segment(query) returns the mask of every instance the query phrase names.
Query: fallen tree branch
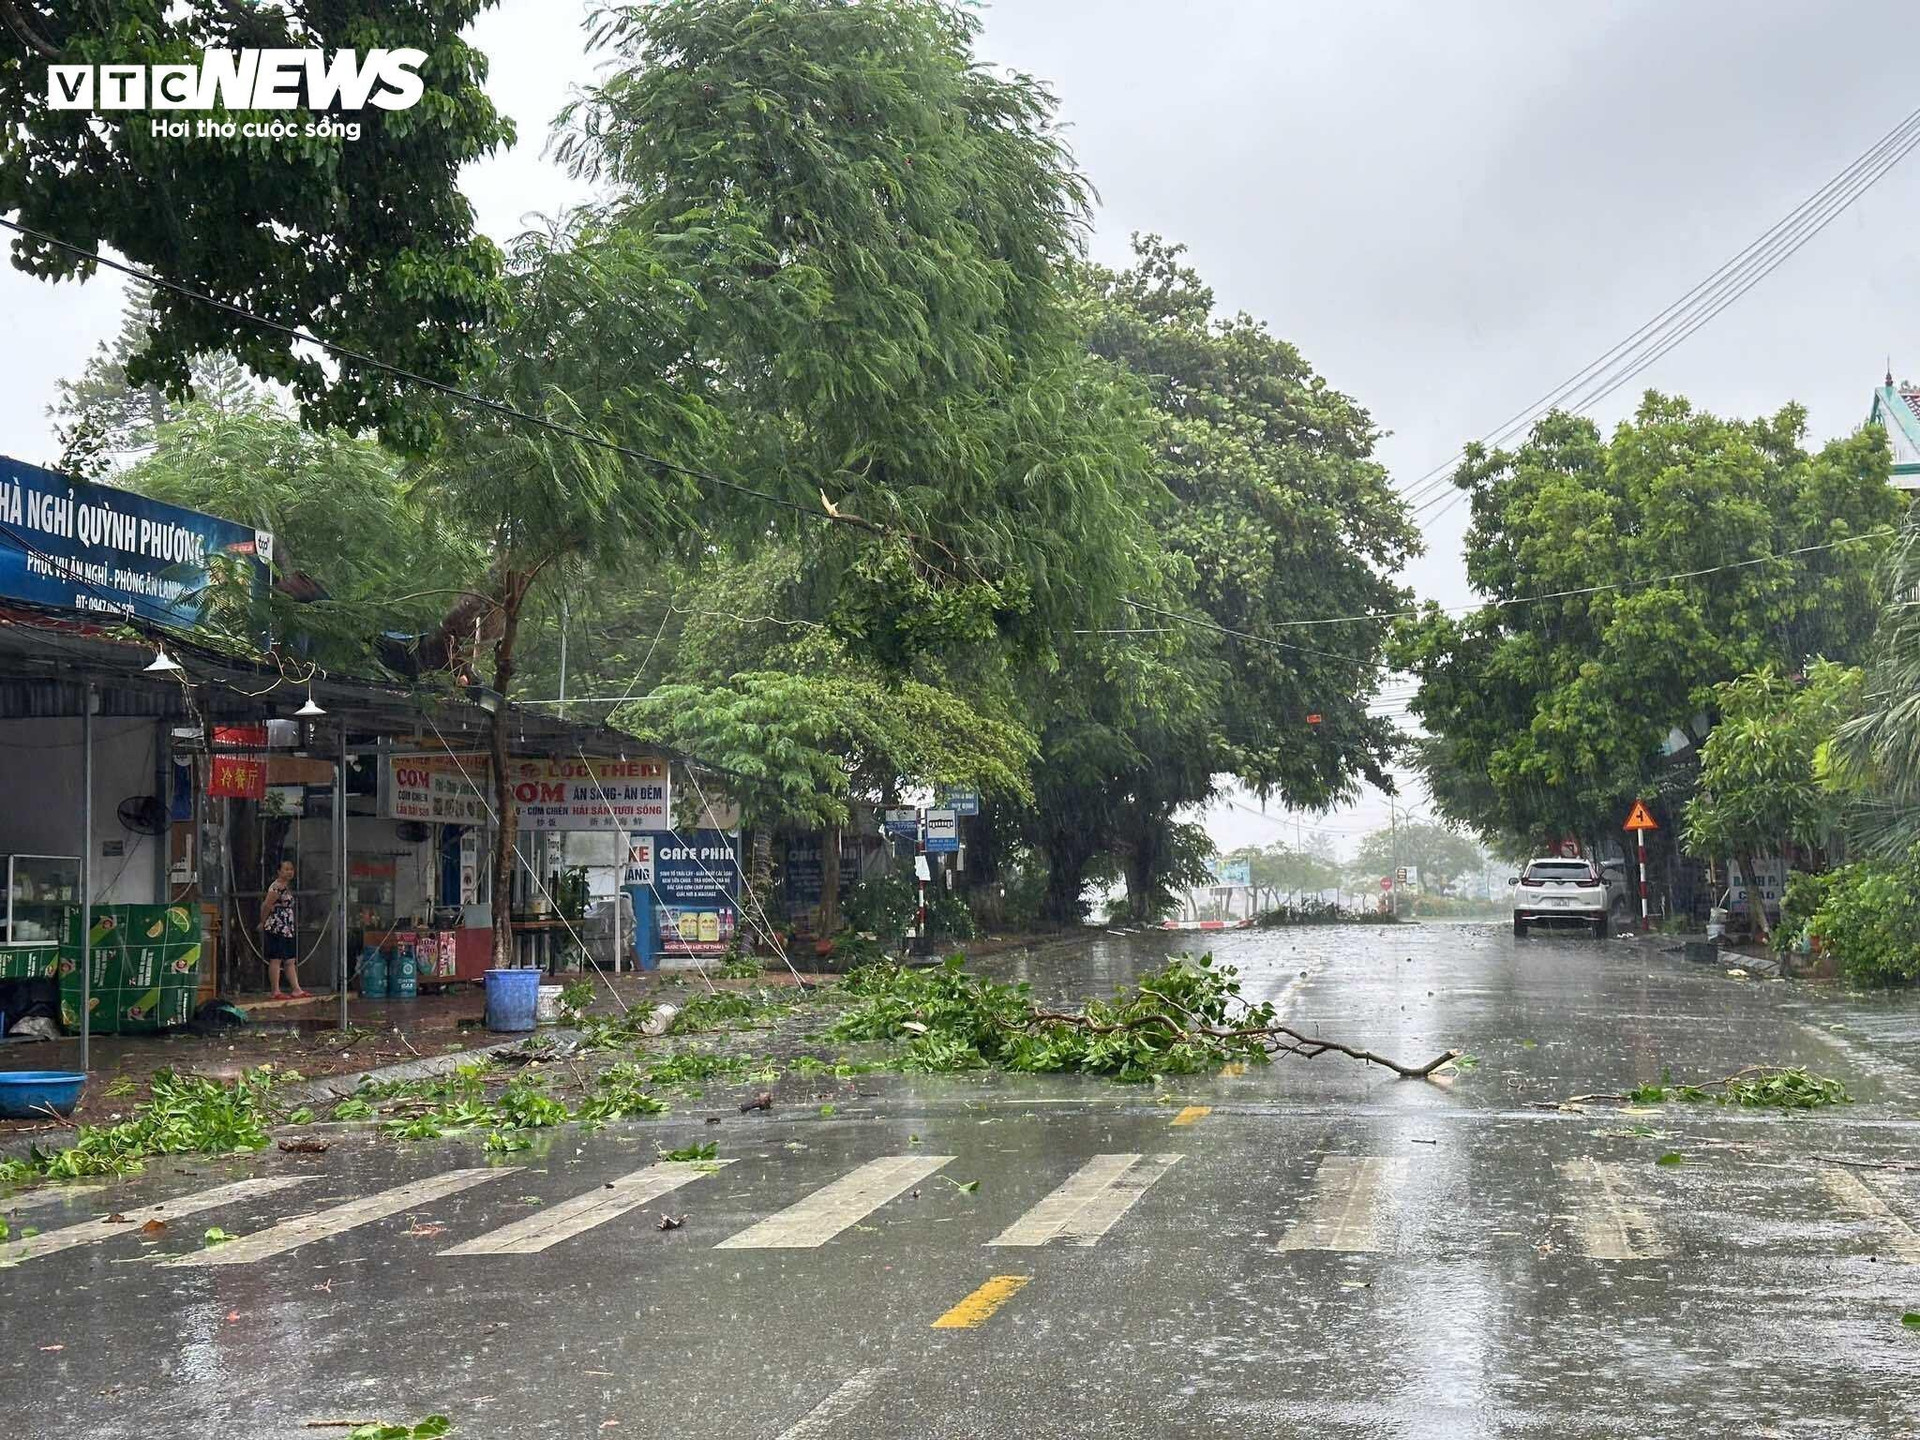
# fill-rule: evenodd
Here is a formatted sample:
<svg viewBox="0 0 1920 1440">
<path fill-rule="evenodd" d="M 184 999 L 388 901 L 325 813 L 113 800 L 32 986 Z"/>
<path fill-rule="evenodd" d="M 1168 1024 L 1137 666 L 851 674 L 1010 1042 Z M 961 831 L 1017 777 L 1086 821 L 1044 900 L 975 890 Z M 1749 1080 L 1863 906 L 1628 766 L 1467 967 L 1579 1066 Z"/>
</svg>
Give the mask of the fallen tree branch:
<svg viewBox="0 0 1920 1440">
<path fill-rule="evenodd" d="M 1911 1165 L 1895 1161 L 1877 1161 L 1855 1160 L 1823 1154 L 1815 1154 L 1808 1157 L 1813 1160 L 1847 1168 L 1889 1170 L 1905 1172 L 1920 1170 L 1920 1166 Z"/>
<path fill-rule="evenodd" d="M 1030 1016 L 1021 1028 L 1029 1029 L 1048 1024 L 1071 1026 L 1096 1035 L 1131 1031 L 1155 1024 L 1177 1040 L 1191 1040 L 1199 1036 L 1218 1041 L 1260 1041 L 1270 1053 L 1292 1054 L 1308 1060 L 1329 1052 L 1387 1068 L 1403 1079 L 1426 1079 L 1465 1052 L 1451 1048 L 1420 1066 L 1408 1066 L 1377 1053 L 1318 1036 L 1308 1036 L 1287 1026 L 1229 1027 L 1196 1023 L 1191 1029 L 1181 1027 L 1171 1016 L 1151 1014 L 1120 1023 L 1102 1024 L 1069 1012 L 1039 1011 Z"/>
</svg>

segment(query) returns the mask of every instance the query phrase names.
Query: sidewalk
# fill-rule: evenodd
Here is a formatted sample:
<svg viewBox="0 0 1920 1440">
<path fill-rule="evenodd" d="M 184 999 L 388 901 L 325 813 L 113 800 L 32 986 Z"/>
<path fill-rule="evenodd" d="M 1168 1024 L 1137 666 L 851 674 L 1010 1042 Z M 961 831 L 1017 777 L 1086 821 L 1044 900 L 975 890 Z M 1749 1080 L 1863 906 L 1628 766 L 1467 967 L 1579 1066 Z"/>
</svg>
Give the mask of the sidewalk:
<svg viewBox="0 0 1920 1440">
<path fill-rule="evenodd" d="M 233 1002 L 250 1017 L 248 1026 L 203 1037 L 184 1030 L 155 1035 L 109 1035 L 91 1037 L 91 1079 L 73 1118 L 80 1123 L 109 1122 L 146 1098 L 149 1078 L 160 1069 L 227 1079 L 266 1063 L 313 1078 L 362 1071 L 485 1046 L 503 1038 L 484 1030 L 484 994 L 479 986 L 463 986 L 409 1000 L 348 998 L 349 1031 L 340 1031 L 338 995 L 315 995 L 302 1001 L 239 996 Z M 684 969 L 596 977 L 595 1011 L 617 1010 L 608 989 L 628 1006 L 642 1000 L 675 1000 L 707 990 L 697 971 Z M 76 1070 L 79 1065 L 79 1038 L 65 1035 L 57 1041 L 0 1043 L 0 1070 Z M 783 968 L 756 979 L 710 980 L 719 990 L 792 985 L 793 976 Z M 66 1128 L 51 1123 L 0 1120 L 0 1138 Z"/>
<path fill-rule="evenodd" d="M 251 1021 L 246 1027 L 204 1036 L 183 1030 L 156 1035 L 108 1035 L 91 1037 L 91 1080 L 73 1117 L 76 1123 L 112 1122 L 147 1097 L 150 1076 L 162 1069 L 226 1079 L 267 1063 L 315 1080 L 479 1048 L 505 1038 L 485 1031 L 483 989 L 475 985 L 453 987 L 410 1000 L 348 998 L 348 1030 L 340 1031 L 338 995 L 320 993 L 303 1000 L 242 995 L 232 999 Z M 683 1002 L 707 991 L 790 987 L 796 974 L 776 960 L 764 960 L 758 977 L 728 979 L 683 961 L 649 971 L 595 976 L 593 1011 L 603 1015 L 640 1002 Z M 78 1070 L 78 1037 L 65 1035 L 57 1041 L 0 1043 L 0 1070 Z M 940 953 L 962 950 L 971 958 L 1079 941 L 1072 932 L 995 937 L 942 947 Z M 50 1122 L 0 1121 L 0 1140 L 67 1128 Z M 809 983 L 830 982 L 834 977 L 815 970 L 815 956 L 794 954 L 794 966 Z M 556 976 L 553 983 L 572 983 L 583 976 Z"/>
</svg>

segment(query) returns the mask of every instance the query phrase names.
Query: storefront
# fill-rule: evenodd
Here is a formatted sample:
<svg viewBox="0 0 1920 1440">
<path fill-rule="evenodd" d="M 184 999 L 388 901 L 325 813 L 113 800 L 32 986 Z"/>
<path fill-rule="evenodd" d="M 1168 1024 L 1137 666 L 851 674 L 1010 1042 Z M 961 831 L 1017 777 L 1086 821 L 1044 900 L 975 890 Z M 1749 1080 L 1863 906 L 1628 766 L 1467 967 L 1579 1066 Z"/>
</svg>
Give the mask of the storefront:
<svg viewBox="0 0 1920 1440">
<path fill-rule="evenodd" d="M 318 672 L 265 646 L 257 656 L 205 647 L 189 631 L 212 584 L 264 584 L 271 535 L 0 459 L 0 797 L 0 875 L 8 882 L 0 936 L 0 1011 L 35 1009 L 89 1032 L 175 1024 L 203 999 L 262 988 L 261 900 L 281 860 L 293 861 L 300 982 L 340 993 L 340 1020 L 363 951 L 386 951 L 424 985 L 477 979 L 490 963 L 494 777 L 484 756 L 498 699 L 489 692 L 444 691 Z M 525 960 L 552 966 L 625 963 L 655 955 L 661 910 L 692 945 L 722 948 L 718 906 L 684 886 L 672 906 L 629 874 L 633 835 L 672 836 L 674 773 L 687 774 L 681 757 L 633 753 L 630 737 L 515 708 L 510 781 L 518 818 L 511 918 Z M 704 829 L 737 829 L 737 816 L 705 814 Z"/>
</svg>

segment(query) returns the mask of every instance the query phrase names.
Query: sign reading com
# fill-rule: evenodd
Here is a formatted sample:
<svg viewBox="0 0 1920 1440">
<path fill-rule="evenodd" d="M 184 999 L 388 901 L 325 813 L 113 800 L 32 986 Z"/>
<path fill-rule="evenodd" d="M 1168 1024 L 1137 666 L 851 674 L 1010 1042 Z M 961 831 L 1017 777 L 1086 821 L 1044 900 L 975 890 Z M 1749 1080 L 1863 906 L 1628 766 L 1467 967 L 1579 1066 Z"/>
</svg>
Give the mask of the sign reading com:
<svg viewBox="0 0 1920 1440">
<path fill-rule="evenodd" d="M 199 64 L 50 65 L 47 98 L 51 109 L 103 111 L 360 111 L 372 106 L 389 112 L 412 108 L 425 92 L 418 70 L 428 59 L 427 52 L 415 48 L 373 49 L 365 52 L 282 49 L 208 51 Z M 326 114 L 310 120 L 153 119 L 152 134 L 159 138 L 361 138 L 361 122 Z"/>
</svg>

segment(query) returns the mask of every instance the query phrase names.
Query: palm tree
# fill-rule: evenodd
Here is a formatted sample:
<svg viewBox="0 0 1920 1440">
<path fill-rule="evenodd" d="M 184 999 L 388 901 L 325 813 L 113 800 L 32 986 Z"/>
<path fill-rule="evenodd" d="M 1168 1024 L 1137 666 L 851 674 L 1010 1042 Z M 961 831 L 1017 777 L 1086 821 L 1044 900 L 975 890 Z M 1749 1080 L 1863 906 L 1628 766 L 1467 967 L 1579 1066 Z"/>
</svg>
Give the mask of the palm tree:
<svg viewBox="0 0 1920 1440">
<path fill-rule="evenodd" d="M 1884 562 L 1882 589 L 1887 598 L 1878 624 L 1861 712 L 1841 727 L 1830 749 L 1828 771 L 1832 782 L 1850 793 L 1847 833 L 1859 854 L 1887 860 L 1905 856 L 1920 842 L 1920 524 L 1912 514 Z"/>
</svg>

